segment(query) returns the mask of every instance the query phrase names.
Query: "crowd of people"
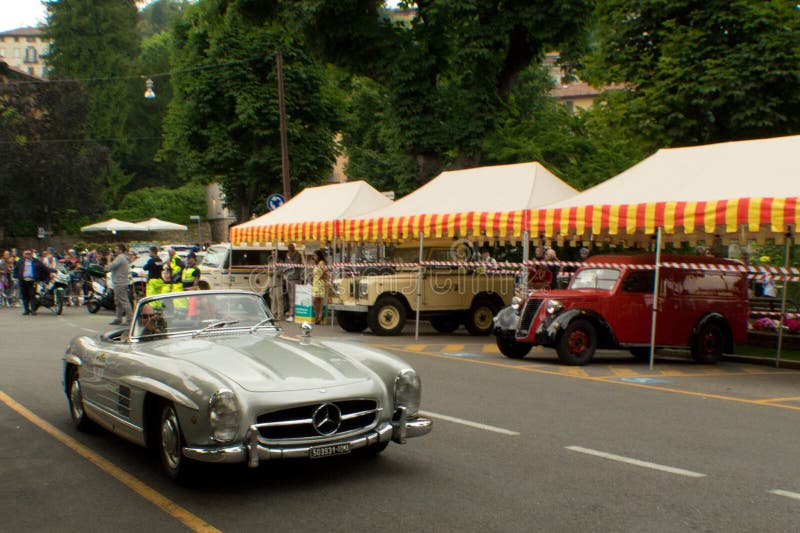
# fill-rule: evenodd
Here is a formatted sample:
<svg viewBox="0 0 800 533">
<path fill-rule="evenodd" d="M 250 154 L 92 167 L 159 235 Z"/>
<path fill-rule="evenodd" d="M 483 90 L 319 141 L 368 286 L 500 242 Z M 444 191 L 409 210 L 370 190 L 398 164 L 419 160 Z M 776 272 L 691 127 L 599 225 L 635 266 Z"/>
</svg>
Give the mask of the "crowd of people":
<svg viewBox="0 0 800 533">
<path fill-rule="evenodd" d="M 38 314 L 34 299 L 41 286 L 49 281 L 59 272 L 66 274 L 69 280 L 64 305 L 78 306 L 86 302 L 90 292 L 87 273 L 93 267 L 96 272 L 109 272 L 114 290 L 115 318 L 110 324 L 117 325 L 130 322 L 132 318 L 131 296 L 129 286 L 130 266 L 137 258 L 137 254 L 127 248 L 125 244 L 119 242 L 111 251 L 88 249 L 78 253 L 73 248 L 60 253 L 52 247 L 44 250 L 26 249 L 21 251 L 16 248 L 3 250 L 0 260 L 0 307 L 21 307 L 23 316 L 32 316 Z M 193 251 L 188 254 L 185 261 L 179 257 L 174 249 L 167 248 L 168 258 L 162 262 L 158 248 L 154 246 L 149 249 L 150 258 L 143 268 L 147 273 L 146 296 L 164 293 L 198 289 L 201 270 L 196 266 L 197 258 Z"/>
</svg>

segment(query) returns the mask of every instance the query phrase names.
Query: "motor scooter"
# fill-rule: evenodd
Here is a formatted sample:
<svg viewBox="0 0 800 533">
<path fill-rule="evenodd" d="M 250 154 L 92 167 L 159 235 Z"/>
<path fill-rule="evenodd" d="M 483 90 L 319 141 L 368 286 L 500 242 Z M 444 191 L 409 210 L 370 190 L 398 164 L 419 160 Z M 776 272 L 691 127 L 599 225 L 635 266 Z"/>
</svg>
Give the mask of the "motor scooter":
<svg viewBox="0 0 800 533">
<path fill-rule="evenodd" d="M 98 265 L 90 265 L 86 270 L 89 279 L 84 288 L 85 292 L 85 302 L 89 313 L 95 314 L 102 308 L 114 311 L 115 305 L 113 289 L 110 287 L 106 277 L 106 272 Z"/>
<path fill-rule="evenodd" d="M 33 301 L 33 310 L 35 311 L 40 307 L 46 307 L 60 316 L 62 313 L 66 298 L 67 289 L 69 285 L 69 273 L 63 267 L 59 267 L 48 282 L 39 282 L 37 288 Z"/>
</svg>

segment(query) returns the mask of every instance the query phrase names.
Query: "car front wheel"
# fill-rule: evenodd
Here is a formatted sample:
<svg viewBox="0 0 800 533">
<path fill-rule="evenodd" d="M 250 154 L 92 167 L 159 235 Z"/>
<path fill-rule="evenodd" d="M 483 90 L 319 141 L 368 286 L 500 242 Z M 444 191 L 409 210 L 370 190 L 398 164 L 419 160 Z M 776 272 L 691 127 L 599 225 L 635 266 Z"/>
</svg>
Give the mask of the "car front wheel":
<svg viewBox="0 0 800 533">
<path fill-rule="evenodd" d="M 565 364 L 575 366 L 582 366 L 590 363 L 595 353 L 597 345 L 597 334 L 595 328 L 588 320 L 578 319 L 571 322 L 564 330 L 557 342 L 557 351 L 559 359 Z"/>
<path fill-rule="evenodd" d="M 406 315 L 406 308 L 400 300 L 392 296 L 385 296 L 379 300 L 369 311 L 367 317 L 368 324 L 370 328 L 375 334 L 383 336 L 396 335 L 400 333 L 405 325 Z"/>
<path fill-rule="evenodd" d="M 512 339 L 497 337 L 496 342 L 501 353 L 506 356 L 513 359 L 517 359 L 525 357 L 530 351 L 532 347 L 532 344 L 524 342 L 518 342 Z"/>
<path fill-rule="evenodd" d="M 80 431 L 86 431 L 92 428 L 93 423 L 87 418 L 84 407 L 78 369 L 73 367 L 69 372 L 68 385 L 68 402 L 71 416 L 74 426 Z"/>
<path fill-rule="evenodd" d="M 189 476 L 194 465 L 182 455 L 183 438 L 178 417 L 174 406 L 170 403 L 166 403 L 162 406 L 159 429 L 158 449 L 163 469 L 168 476 L 176 482 L 185 482 Z"/>
</svg>

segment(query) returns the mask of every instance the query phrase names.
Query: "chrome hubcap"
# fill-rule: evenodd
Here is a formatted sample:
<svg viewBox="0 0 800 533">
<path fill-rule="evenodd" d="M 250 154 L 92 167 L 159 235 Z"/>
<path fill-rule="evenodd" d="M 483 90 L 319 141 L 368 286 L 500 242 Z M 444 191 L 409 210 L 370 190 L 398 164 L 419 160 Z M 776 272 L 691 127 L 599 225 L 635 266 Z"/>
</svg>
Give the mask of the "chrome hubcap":
<svg viewBox="0 0 800 533">
<path fill-rule="evenodd" d="M 177 418 L 174 411 L 171 408 L 167 413 L 162 423 L 161 432 L 161 439 L 163 454 L 168 465 L 171 469 L 175 469 L 179 466 L 181 458 L 180 441 L 179 428 Z"/>
<path fill-rule="evenodd" d="M 84 413 L 82 402 L 82 396 L 80 386 L 78 379 L 74 379 L 71 386 L 70 391 L 71 408 L 73 417 L 76 420 L 82 420 Z"/>
</svg>

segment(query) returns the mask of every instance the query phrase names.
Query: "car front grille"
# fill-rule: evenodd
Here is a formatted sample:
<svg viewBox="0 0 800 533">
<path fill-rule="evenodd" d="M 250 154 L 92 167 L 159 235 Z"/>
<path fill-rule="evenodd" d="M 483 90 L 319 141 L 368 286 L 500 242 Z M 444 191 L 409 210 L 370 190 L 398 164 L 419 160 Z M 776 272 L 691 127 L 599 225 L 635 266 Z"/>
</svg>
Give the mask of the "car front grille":
<svg viewBox="0 0 800 533">
<path fill-rule="evenodd" d="M 370 429 L 376 425 L 378 414 L 381 410 L 375 400 L 363 399 L 355 399 L 309 404 L 263 414 L 257 417 L 256 426 L 262 438 L 270 442 L 315 439 L 324 439 L 357 433 L 364 430 Z"/>
<path fill-rule="evenodd" d="M 534 317 L 544 300 L 536 298 L 531 298 L 526 303 L 523 309 L 517 332 L 517 337 L 526 337 L 528 334 Z"/>
</svg>

